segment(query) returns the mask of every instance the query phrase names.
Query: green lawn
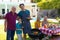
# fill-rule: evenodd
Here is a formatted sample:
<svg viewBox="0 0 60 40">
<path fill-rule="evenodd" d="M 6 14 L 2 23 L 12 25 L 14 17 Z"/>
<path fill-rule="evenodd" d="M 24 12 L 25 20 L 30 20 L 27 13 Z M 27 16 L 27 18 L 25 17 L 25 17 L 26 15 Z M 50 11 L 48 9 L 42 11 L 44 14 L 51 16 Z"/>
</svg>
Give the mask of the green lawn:
<svg viewBox="0 0 60 40">
<path fill-rule="evenodd" d="M 6 32 L 4 32 L 4 25 L 5 24 L 0 24 L 0 40 L 6 40 Z M 34 28 L 34 23 L 35 22 L 31 21 L 31 27 Z M 15 40 L 17 40 L 17 37 L 15 33 Z M 29 37 L 27 35 L 27 40 L 29 40 Z M 1 23 L 1 20 L 0 22 Z M 53 24 L 53 23 L 52 22 L 52 24 Z"/>
<path fill-rule="evenodd" d="M 4 32 L 4 24 L 0 24 L 0 40 L 6 40 L 6 32 Z M 31 26 L 32 24 L 32 28 L 34 28 L 34 23 L 32 21 Z M 15 33 L 15 40 L 17 40 L 17 37 Z M 28 36 L 27 35 L 27 40 L 29 40 Z"/>
<path fill-rule="evenodd" d="M 6 38 L 6 33 L 4 31 L 4 25 L 0 25 L 0 40 L 5 40 Z"/>
<path fill-rule="evenodd" d="M 4 25 L 0 25 L 0 40 L 6 40 L 6 32 L 4 32 Z M 15 33 L 15 40 L 17 40 L 17 37 Z M 27 40 L 29 40 L 28 36 L 27 35 Z"/>
</svg>

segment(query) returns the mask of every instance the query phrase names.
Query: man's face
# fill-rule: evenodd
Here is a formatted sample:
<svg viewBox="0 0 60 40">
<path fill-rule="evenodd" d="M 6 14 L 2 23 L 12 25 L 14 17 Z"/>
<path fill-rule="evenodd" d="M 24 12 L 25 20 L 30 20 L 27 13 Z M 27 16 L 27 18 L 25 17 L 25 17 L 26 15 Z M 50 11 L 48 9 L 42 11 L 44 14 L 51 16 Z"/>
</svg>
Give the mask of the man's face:
<svg viewBox="0 0 60 40">
<path fill-rule="evenodd" d="M 24 9 L 24 5 L 21 5 L 20 7 L 23 11 Z"/>
<path fill-rule="evenodd" d="M 12 11 L 15 12 L 16 10 L 16 8 L 14 7 L 12 7 Z"/>
</svg>

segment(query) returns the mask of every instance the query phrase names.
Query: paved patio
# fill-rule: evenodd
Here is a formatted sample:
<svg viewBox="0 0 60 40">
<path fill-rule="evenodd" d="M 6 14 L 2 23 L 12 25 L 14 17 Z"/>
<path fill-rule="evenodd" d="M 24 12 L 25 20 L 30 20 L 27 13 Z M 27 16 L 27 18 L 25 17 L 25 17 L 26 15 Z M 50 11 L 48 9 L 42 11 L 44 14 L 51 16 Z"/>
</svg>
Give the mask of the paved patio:
<svg viewBox="0 0 60 40">
<path fill-rule="evenodd" d="M 56 36 L 50 39 L 51 40 L 60 40 L 60 36 Z"/>
</svg>

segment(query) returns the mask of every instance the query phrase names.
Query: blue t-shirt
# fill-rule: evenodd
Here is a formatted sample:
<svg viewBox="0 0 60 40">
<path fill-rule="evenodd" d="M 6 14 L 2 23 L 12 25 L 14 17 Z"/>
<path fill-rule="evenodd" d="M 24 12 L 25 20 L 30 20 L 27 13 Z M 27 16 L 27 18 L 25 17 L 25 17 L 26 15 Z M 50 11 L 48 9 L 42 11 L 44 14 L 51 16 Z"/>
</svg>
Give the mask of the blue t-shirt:
<svg viewBox="0 0 60 40">
<path fill-rule="evenodd" d="M 21 10 L 18 14 L 18 15 L 22 20 L 22 24 L 24 28 L 23 32 L 24 34 L 29 33 L 30 33 L 31 27 L 30 22 L 31 21 L 26 18 L 30 17 L 30 11 L 28 10 L 21 11 L 23 10 Z"/>
<path fill-rule="evenodd" d="M 22 20 L 26 21 L 28 19 L 26 18 L 30 16 L 30 11 L 28 10 L 24 10 L 26 11 L 20 11 L 18 14 L 18 15 Z"/>
<path fill-rule="evenodd" d="M 22 34 L 22 30 L 17 30 L 18 29 L 22 29 L 22 24 L 20 23 L 21 24 L 17 23 L 16 25 L 16 34 Z"/>
</svg>

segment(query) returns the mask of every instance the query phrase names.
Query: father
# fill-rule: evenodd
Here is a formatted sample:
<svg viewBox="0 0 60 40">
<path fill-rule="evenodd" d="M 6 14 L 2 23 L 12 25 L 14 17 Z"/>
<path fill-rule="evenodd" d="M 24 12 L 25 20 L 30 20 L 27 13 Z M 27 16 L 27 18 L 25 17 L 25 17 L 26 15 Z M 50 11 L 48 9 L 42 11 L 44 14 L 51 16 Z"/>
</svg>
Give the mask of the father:
<svg viewBox="0 0 60 40">
<path fill-rule="evenodd" d="M 30 18 L 31 20 L 30 15 L 30 11 L 26 9 L 25 10 L 25 5 L 24 4 L 20 4 L 19 6 L 21 9 L 21 10 L 18 14 L 18 16 L 22 19 L 23 31 L 24 35 L 24 39 L 26 40 L 26 33 L 28 33 L 28 35 L 31 31 Z"/>
<path fill-rule="evenodd" d="M 14 40 L 14 36 L 15 32 L 16 21 L 17 15 L 15 11 L 16 11 L 16 8 L 14 6 L 10 9 L 12 10 L 6 14 L 5 19 L 5 26 L 4 31 L 7 32 L 7 40 Z"/>
</svg>

